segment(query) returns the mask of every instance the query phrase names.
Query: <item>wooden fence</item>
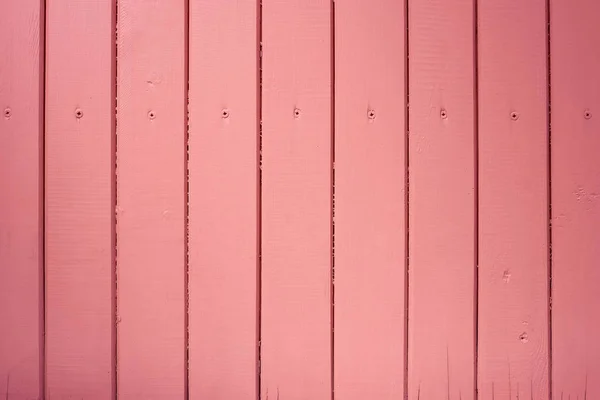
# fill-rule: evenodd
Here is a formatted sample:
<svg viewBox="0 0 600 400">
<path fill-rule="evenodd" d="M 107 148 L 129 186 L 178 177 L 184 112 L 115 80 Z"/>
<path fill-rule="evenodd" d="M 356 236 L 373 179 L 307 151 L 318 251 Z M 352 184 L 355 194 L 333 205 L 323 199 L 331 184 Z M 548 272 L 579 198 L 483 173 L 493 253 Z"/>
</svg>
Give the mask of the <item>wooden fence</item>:
<svg viewBox="0 0 600 400">
<path fill-rule="evenodd" d="M 62 399 L 347 400 L 600 399 L 600 55 L 599 2 L 595 0 L 242 0 L 3 0 L 0 15 L 0 274 L 0 395 L 10 399 Z"/>
</svg>

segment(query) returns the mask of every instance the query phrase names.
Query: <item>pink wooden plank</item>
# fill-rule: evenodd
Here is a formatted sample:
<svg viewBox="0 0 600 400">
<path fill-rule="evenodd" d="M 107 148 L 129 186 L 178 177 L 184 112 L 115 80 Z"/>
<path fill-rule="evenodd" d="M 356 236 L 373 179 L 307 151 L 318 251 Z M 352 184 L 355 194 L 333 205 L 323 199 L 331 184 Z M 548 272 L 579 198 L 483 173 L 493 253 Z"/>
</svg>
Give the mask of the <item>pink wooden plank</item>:
<svg viewBox="0 0 600 400">
<path fill-rule="evenodd" d="M 189 388 L 191 399 L 223 399 L 256 400 L 258 393 L 258 311 L 257 307 L 258 251 L 258 92 L 258 6 L 257 0 L 223 1 L 198 0 L 190 2 L 190 68 L 189 211 L 189 286 L 190 305 L 189 326 Z"/>
<path fill-rule="evenodd" d="M 600 279 L 600 165 L 597 160 L 600 147 L 600 59 L 600 31 L 598 27 L 600 3 L 592 0 L 581 0 L 566 2 L 552 0 L 550 12 L 551 61 L 552 213 L 552 279 L 553 399 L 591 399 L 600 398 L 600 323 L 598 317 L 600 302 L 598 283 Z"/>
<path fill-rule="evenodd" d="M 0 196 L 0 322 L 0 393 L 11 399 L 37 398 L 43 396 L 43 255 L 42 249 L 43 205 L 42 179 L 43 127 L 42 115 L 43 87 L 43 8 L 39 0 L 6 3 L 0 16 L 0 108 Z"/>
<path fill-rule="evenodd" d="M 409 4 L 409 94 L 410 98 L 409 175 L 409 337 L 408 384 L 409 398 L 425 400 L 446 398 L 467 400 L 475 397 L 474 319 L 475 279 L 475 229 L 474 56 L 474 0 L 411 0 Z"/>
<path fill-rule="evenodd" d="M 114 217 L 114 68 L 114 4 L 101 0 L 92 0 L 83 2 L 49 2 L 46 12 L 46 91 L 45 166 L 46 236 L 46 397 L 53 398 L 109 399 L 114 395 Z"/>
<path fill-rule="evenodd" d="M 547 399 L 549 390 L 548 371 L 549 328 L 548 319 L 548 197 L 547 50 L 546 1 L 542 0 L 527 1 L 507 0 L 500 2 L 480 2 L 478 10 L 479 22 L 479 72 L 479 251 L 478 386 L 480 399 Z"/>
<path fill-rule="evenodd" d="M 118 51 L 117 170 L 117 261 L 118 395 L 120 399 L 182 399 L 186 390 L 185 340 L 186 206 L 186 85 L 185 79 L 186 57 L 186 1 L 159 0 L 150 2 L 141 0 L 120 0 L 118 7 Z"/>
<path fill-rule="evenodd" d="M 300 0 L 288 1 L 264 0 L 262 6 L 262 38 L 263 44 L 262 81 L 262 263 L 261 398 L 306 399 L 319 400 L 331 398 L 331 220 L 332 197 L 331 130 L 331 2 L 326 0 L 306 1 Z"/>
<path fill-rule="evenodd" d="M 405 32 L 405 3 L 401 1 L 385 1 L 353 0 L 336 3 L 335 12 L 335 281 L 334 391 L 337 399 L 399 399 L 404 397 L 405 351 L 405 316 L 406 230 L 405 222 L 406 143 Z"/>
</svg>

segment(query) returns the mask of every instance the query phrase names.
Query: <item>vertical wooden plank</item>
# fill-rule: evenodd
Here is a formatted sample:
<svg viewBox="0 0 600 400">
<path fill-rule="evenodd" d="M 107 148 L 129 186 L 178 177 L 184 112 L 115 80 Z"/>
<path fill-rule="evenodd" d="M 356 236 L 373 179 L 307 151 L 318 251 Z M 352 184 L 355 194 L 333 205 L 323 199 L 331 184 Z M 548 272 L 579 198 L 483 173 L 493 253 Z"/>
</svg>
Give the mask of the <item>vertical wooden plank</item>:
<svg viewBox="0 0 600 400">
<path fill-rule="evenodd" d="M 319 400 L 331 398 L 331 212 L 332 205 L 331 166 L 331 71 L 331 4 L 329 0 L 302 1 L 264 0 L 262 6 L 263 77 L 262 112 L 262 263 L 261 398 L 308 399 Z"/>
<path fill-rule="evenodd" d="M 479 25 L 478 33 L 479 171 L 479 226 L 478 385 L 480 399 L 516 398 L 531 399 L 548 399 L 548 342 L 549 332 L 548 315 L 548 163 L 547 33 L 545 0 L 526 1 L 507 0 L 502 2 L 480 1 L 478 9 Z"/>
<path fill-rule="evenodd" d="M 185 220 L 186 198 L 186 119 L 185 44 L 186 16 L 184 0 L 168 1 L 120 0 L 118 6 L 118 35 L 117 188 L 117 200 L 118 368 L 118 396 L 122 399 L 150 399 L 183 398 L 185 393 L 185 319 L 186 225 Z"/>
<path fill-rule="evenodd" d="M 600 250 L 600 165 L 597 160 L 600 147 L 600 54 L 600 31 L 598 27 L 600 3 L 590 0 L 579 0 L 569 3 L 551 0 L 550 17 L 551 82 L 552 204 L 552 255 L 553 271 L 552 280 L 553 398 L 591 399 L 600 398 L 600 324 L 598 317 L 600 294 L 598 290 Z"/>
<path fill-rule="evenodd" d="M 409 349 L 408 382 L 409 398 L 419 398 L 423 400 L 448 398 L 468 400 L 474 398 L 475 342 L 474 310 L 475 288 L 475 211 L 474 52 L 474 0 L 411 0 L 409 4 L 409 172 Z"/>
<path fill-rule="evenodd" d="M 112 398 L 114 394 L 114 225 L 114 36 L 114 6 L 111 1 L 95 0 L 83 2 L 48 2 L 46 38 L 46 106 L 45 154 L 46 260 L 46 398 Z"/>
<path fill-rule="evenodd" d="M 11 399 L 37 398 L 43 396 L 43 235 L 43 194 L 42 190 L 43 146 L 42 104 L 43 99 L 43 8 L 39 0 L 6 3 L 0 16 L 0 98 L 0 172 L 0 287 L 0 387 L 0 393 Z"/>
<path fill-rule="evenodd" d="M 405 343 L 406 210 L 405 203 L 406 150 L 405 25 L 405 1 L 385 1 L 353 0 L 336 3 L 335 12 L 335 291 L 334 375 L 335 396 L 341 399 L 399 399 L 404 397 Z"/>
<path fill-rule="evenodd" d="M 117 211 L 118 261 L 118 395 L 122 398 L 180 398 L 184 396 L 186 371 L 185 360 L 185 242 L 186 167 L 185 163 L 186 107 L 185 56 L 186 2 L 123 0 L 119 2 L 118 41 L 118 163 L 117 167 L 118 197 Z"/>
<path fill-rule="evenodd" d="M 190 4 L 190 58 L 189 221 L 189 354 L 190 398 L 195 399 L 223 399 L 256 400 L 258 393 L 258 334 L 257 284 L 258 246 L 258 76 L 258 4 L 256 0 L 228 1 L 192 0 Z"/>
</svg>

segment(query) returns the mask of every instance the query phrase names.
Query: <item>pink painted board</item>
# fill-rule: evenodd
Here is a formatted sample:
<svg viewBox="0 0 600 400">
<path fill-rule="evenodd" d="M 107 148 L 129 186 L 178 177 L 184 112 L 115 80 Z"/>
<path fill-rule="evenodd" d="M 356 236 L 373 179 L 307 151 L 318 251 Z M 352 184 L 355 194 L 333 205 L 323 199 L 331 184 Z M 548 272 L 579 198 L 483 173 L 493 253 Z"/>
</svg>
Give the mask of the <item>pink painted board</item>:
<svg viewBox="0 0 600 400">
<path fill-rule="evenodd" d="M 474 0 L 411 0 L 409 4 L 409 213 L 409 258 L 408 395 L 410 399 L 473 399 L 475 395 L 475 227 L 475 200 L 474 33 Z"/>
<path fill-rule="evenodd" d="M 332 153 L 331 86 L 332 82 L 331 45 L 331 2 L 326 0 L 306 1 L 264 0 L 262 4 L 262 265 L 261 344 L 261 398 L 296 400 L 305 399 L 318 400 L 331 399 L 331 319 Z"/>
<path fill-rule="evenodd" d="M 548 213 L 548 123 L 546 2 L 542 0 L 526 1 L 507 0 L 500 2 L 480 1 L 478 11 L 479 23 L 478 38 L 479 183 L 478 387 L 480 399 L 547 399 L 549 390 L 549 368 Z"/>
<path fill-rule="evenodd" d="M 189 151 L 189 390 L 191 399 L 255 400 L 258 395 L 258 213 L 259 177 L 258 50 L 258 4 L 256 0 L 228 1 L 192 0 L 190 4 L 189 24 L 190 34 L 190 80 L 189 103 L 190 110 Z"/>
<path fill-rule="evenodd" d="M 600 165 L 597 160 L 600 147 L 600 31 L 598 27 L 600 3 L 592 0 L 581 0 L 566 2 L 551 0 L 550 5 L 551 94 L 552 242 L 552 391 L 554 399 L 591 399 L 600 398 L 600 324 L 599 318 L 600 296 L 598 285 L 600 277 Z"/>
<path fill-rule="evenodd" d="M 37 398 L 43 396 L 43 225 L 43 113 L 43 28 L 44 10 L 39 0 L 5 3 L 0 17 L 0 113 L 0 212 L 0 394 L 13 399 Z"/>
<path fill-rule="evenodd" d="M 114 160 L 114 112 L 115 102 L 114 79 L 114 3 L 100 0 L 81 2 L 48 2 L 46 10 L 45 203 L 46 307 L 46 399 L 66 398 L 109 399 L 114 397 L 115 372 L 114 319 Z"/>
<path fill-rule="evenodd" d="M 122 0 L 118 4 L 117 159 L 117 267 L 118 395 L 120 399 L 182 399 L 186 390 L 185 294 L 186 272 L 186 84 L 185 79 L 186 57 L 186 9 L 184 0 L 160 0 L 156 1 Z"/>
<path fill-rule="evenodd" d="M 405 377 L 406 281 L 406 106 L 405 1 L 352 0 L 337 2 L 335 8 L 335 243 L 334 266 L 335 270 L 334 345 L 334 393 L 338 399 L 400 399 L 404 397 Z"/>
</svg>

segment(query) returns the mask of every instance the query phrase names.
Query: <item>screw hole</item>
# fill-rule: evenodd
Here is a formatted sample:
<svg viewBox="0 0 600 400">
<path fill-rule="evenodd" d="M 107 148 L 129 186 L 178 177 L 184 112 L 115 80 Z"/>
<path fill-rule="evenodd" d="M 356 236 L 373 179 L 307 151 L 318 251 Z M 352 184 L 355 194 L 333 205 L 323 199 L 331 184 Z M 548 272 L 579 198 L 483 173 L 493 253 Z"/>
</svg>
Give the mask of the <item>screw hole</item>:
<svg viewBox="0 0 600 400">
<path fill-rule="evenodd" d="M 295 118 L 299 118 L 301 112 L 299 108 L 295 108 L 294 111 L 294 116 Z"/>
<path fill-rule="evenodd" d="M 6 108 L 4 111 L 4 115 L 6 118 L 10 118 L 11 116 L 11 110 L 10 108 Z"/>
<path fill-rule="evenodd" d="M 586 119 L 590 119 L 592 116 L 591 112 L 588 110 L 587 109 L 584 113 L 584 118 Z"/>
<path fill-rule="evenodd" d="M 514 112 L 511 112 L 510 116 L 513 121 L 514 121 L 518 120 L 519 116 L 519 114 L 518 113 L 513 111 Z"/>
<path fill-rule="evenodd" d="M 441 109 L 440 113 L 440 117 L 443 119 L 447 119 L 448 115 L 447 111 L 445 109 Z"/>
<path fill-rule="evenodd" d="M 80 109 L 78 107 L 75 111 L 75 117 L 79 119 L 83 117 L 83 111 Z"/>
<path fill-rule="evenodd" d="M 221 114 L 224 119 L 229 117 L 229 110 L 225 109 L 223 109 Z"/>
<path fill-rule="evenodd" d="M 148 114 L 149 119 L 153 120 L 153 118 L 154 120 L 156 116 L 154 111 L 149 111 Z"/>
<path fill-rule="evenodd" d="M 374 120 L 376 118 L 376 114 L 374 110 L 369 110 L 368 113 L 368 118 L 372 120 Z"/>
</svg>

